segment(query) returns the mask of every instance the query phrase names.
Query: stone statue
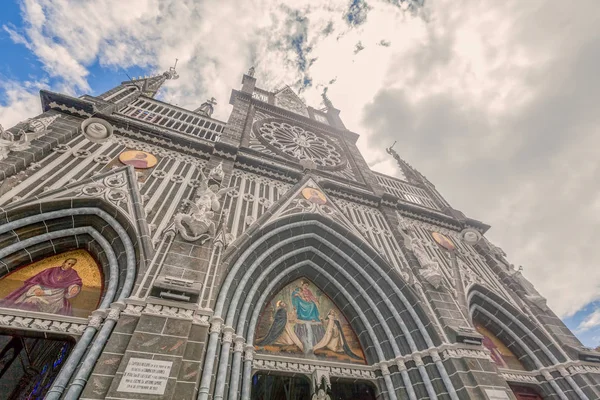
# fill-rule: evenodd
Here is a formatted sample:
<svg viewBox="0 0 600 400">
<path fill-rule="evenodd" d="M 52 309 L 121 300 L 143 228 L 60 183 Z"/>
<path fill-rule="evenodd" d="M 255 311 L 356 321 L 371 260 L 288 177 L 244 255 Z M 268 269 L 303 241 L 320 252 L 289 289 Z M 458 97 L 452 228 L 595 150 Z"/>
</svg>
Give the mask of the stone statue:
<svg viewBox="0 0 600 400">
<path fill-rule="evenodd" d="M 251 77 L 254 77 L 255 71 L 255 67 L 253 66 L 251 66 L 248 71 L 247 75 Z"/>
<path fill-rule="evenodd" d="M 209 172 L 209 179 L 212 179 L 220 182 L 223 180 L 224 176 L 223 165 L 222 160 L 218 165 Z"/>
<path fill-rule="evenodd" d="M 513 279 L 522 286 L 526 293 L 525 298 L 533 303 L 541 309 L 545 311 L 548 310 L 547 301 L 535 288 L 533 284 L 525 278 L 522 274 L 523 267 L 519 266 L 518 270 L 515 270 L 510 274 Z"/>
<path fill-rule="evenodd" d="M 178 213 L 174 218 L 174 224 L 177 231 L 187 241 L 196 241 L 200 240 L 202 244 L 215 236 L 215 227 L 214 218 L 215 214 L 221 210 L 220 198 L 226 193 L 235 188 L 227 188 L 219 190 L 217 185 L 208 186 L 208 180 L 205 175 L 201 172 L 201 176 L 202 180 L 198 192 L 197 199 L 191 204 L 188 213 Z"/>
<path fill-rule="evenodd" d="M 49 125 L 59 117 L 57 115 L 52 117 L 46 117 L 35 119 L 29 119 L 16 125 L 14 129 L 17 130 L 17 135 L 7 131 L 0 124 L 0 160 L 6 159 L 11 151 L 22 151 L 28 149 L 30 146 L 30 142 L 50 132 Z"/>
<path fill-rule="evenodd" d="M 410 227 L 403 224 L 400 224 L 399 231 L 403 237 L 405 247 L 413 252 L 420 266 L 419 275 L 426 281 L 437 289 L 442 285 L 443 278 L 440 271 L 439 262 L 428 255 L 425 249 L 425 245 L 421 239 L 412 237 Z"/>
</svg>

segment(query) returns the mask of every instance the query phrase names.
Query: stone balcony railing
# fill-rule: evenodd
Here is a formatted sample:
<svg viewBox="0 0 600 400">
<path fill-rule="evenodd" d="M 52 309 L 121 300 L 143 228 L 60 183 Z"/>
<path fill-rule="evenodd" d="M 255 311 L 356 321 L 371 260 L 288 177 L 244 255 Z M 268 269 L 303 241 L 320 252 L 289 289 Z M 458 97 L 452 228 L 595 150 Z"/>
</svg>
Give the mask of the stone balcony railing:
<svg viewBox="0 0 600 400">
<path fill-rule="evenodd" d="M 378 182 L 383 188 L 385 192 L 403 201 L 409 202 L 421 206 L 436 210 L 440 210 L 438 206 L 425 190 L 398 179 L 381 174 L 375 173 L 376 178 Z"/>
<path fill-rule="evenodd" d="M 118 113 L 126 116 L 148 123 L 179 132 L 197 137 L 214 142 L 218 142 L 225 127 L 225 123 L 190 111 L 155 100 L 147 98 L 141 98 L 128 105 Z"/>
</svg>

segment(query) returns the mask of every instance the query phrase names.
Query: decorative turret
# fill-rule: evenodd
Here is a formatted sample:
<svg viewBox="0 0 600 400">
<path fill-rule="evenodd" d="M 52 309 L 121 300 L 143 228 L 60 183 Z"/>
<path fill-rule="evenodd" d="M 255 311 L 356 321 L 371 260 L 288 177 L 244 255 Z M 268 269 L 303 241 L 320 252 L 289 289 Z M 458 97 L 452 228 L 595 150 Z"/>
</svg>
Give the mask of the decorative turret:
<svg viewBox="0 0 600 400">
<path fill-rule="evenodd" d="M 398 155 L 398 154 L 393 148 L 397 141 L 396 141 L 388 148 L 386 148 L 386 152 L 394 157 L 397 162 L 399 167 L 409 183 L 422 185 L 429 181 L 420 173 Z"/>
<path fill-rule="evenodd" d="M 214 107 L 217 103 L 215 97 L 210 97 L 212 98 L 208 100 L 203 103 L 195 110 L 193 111 L 195 112 L 202 115 L 207 117 L 211 117 L 214 111 Z"/>
</svg>

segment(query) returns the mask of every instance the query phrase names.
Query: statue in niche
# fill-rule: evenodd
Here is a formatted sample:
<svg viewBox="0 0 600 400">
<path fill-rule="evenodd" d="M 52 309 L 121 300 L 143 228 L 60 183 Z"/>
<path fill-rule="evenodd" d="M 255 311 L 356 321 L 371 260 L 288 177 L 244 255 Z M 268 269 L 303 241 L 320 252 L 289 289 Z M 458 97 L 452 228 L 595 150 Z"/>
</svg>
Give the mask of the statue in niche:
<svg viewBox="0 0 600 400">
<path fill-rule="evenodd" d="M 442 285 L 443 278 L 440 271 L 439 262 L 433 258 L 431 258 L 425 249 L 425 243 L 420 238 L 412 237 L 412 228 L 404 223 L 401 223 L 398 229 L 404 240 L 404 245 L 407 249 L 412 251 L 416 258 L 420 266 L 419 275 L 426 281 L 437 289 Z"/>
<path fill-rule="evenodd" d="M 201 170 L 201 183 L 198 189 L 197 199 L 191 204 L 188 213 L 178 213 L 174 218 L 174 223 L 176 231 L 187 241 L 196 241 L 200 240 L 202 244 L 215 236 L 215 224 L 214 220 L 215 214 L 221 210 L 220 198 L 226 193 L 234 189 L 233 187 L 221 189 L 216 185 L 209 186 L 208 180 Z M 211 170 L 208 176 L 220 173 L 212 172 L 220 168 L 220 165 Z"/>
<path fill-rule="evenodd" d="M 12 292 L 0 301 L 0 306 L 25 310 L 49 313 L 53 314 L 72 315 L 72 310 L 70 300 L 80 293 L 82 286 L 82 280 L 76 270 L 73 269 L 78 260 L 75 258 L 66 258 L 62 265 L 46 269 L 40 272 L 23 282 L 23 286 Z"/>
</svg>

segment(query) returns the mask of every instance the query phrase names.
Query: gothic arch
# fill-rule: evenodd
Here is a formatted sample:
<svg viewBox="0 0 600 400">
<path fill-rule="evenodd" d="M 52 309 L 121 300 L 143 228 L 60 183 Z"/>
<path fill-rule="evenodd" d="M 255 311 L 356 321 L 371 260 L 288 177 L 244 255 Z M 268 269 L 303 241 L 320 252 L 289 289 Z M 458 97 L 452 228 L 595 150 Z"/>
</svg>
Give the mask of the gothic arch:
<svg viewBox="0 0 600 400">
<path fill-rule="evenodd" d="M 557 366 L 559 371 L 565 368 L 560 365 L 568 361 L 566 356 L 543 330 L 508 302 L 489 289 L 477 284 L 471 287 L 467 297 L 471 319 L 480 322 L 504 343 L 519 358 L 526 368 L 532 371 L 540 371 L 552 389 L 547 388 L 549 392 L 554 392 L 560 399 L 568 399 L 564 391 L 572 389 L 580 399 L 589 399 L 566 371 L 561 374 L 568 385 L 556 383 L 564 379 L 549 373 L 547 369 Z"/>
<path fill-rule="evenodd" d="M 79 248 L 87 249 L 101 265 L 104 273 L 104 291 L 97 310 L 93 311 L 77 342 L 47 395 L 46 399 L 59 399 L 66 390 L 66 398 L 78 398 L 80 393 L 114 326 L 119 312 L 124 306 L 123 300 L 129 296 L 133 288 L 137 270 L 144 265 L 146 248 L 131 218 L 118 208 L 101 198 L 65 198 L 61 199 L 43 199 L 12 205 L 0 210 L 0 258 L 6 266 L 5 270 L 10 272 L 22 264 L 34 262 L 47 256 Z"/>
<path fill-rule="evenodd" d="M 432 356 L 432 368 L 426 369 L 420 357 L 415 362 L 415 371 L 409 376 L 401 357 L 438 346 L 441 342 L 419 304 L 417 297 L 394 269 L 385 262 L 369 245 L 338 223 L 321 215 L 304 213 L 281 218 L 249 234 L 247 238 L 226 255 L 226 272 L 218 296 L 214 301 L 214 312 L 198 399 L 208 398 L 221 328 L 224 323 L 223 343 L 217 365 L 214 399 L 226 398 L 225 387 L 229 378 L 229 399 L 237 398 L 241 381 L 241 399 L 249 398 L 253 355 L 252 345 L 258 317 L 266 301 L 281 288 L 293 280 L 303 276 L 310 279 L 339 306 L 358 335 L 369 363 L 382 372 L 378 382 L 384 398 L 395 399 L 406 396 L 412 399 L 424 395 L 434 398 L 438 396 L 430 380 L 438 378 L 444 381 L 446 391 L 454 398 L 456 393 L 440 359 Z M 235 333 L 235 343 L 230 375 L 228 371 L 229 353 Z M 246 344 L 246 355 L 242 369 L 242 352 Z M 426 351 L 424 357 L 430 357 Z"/>
</svg>

